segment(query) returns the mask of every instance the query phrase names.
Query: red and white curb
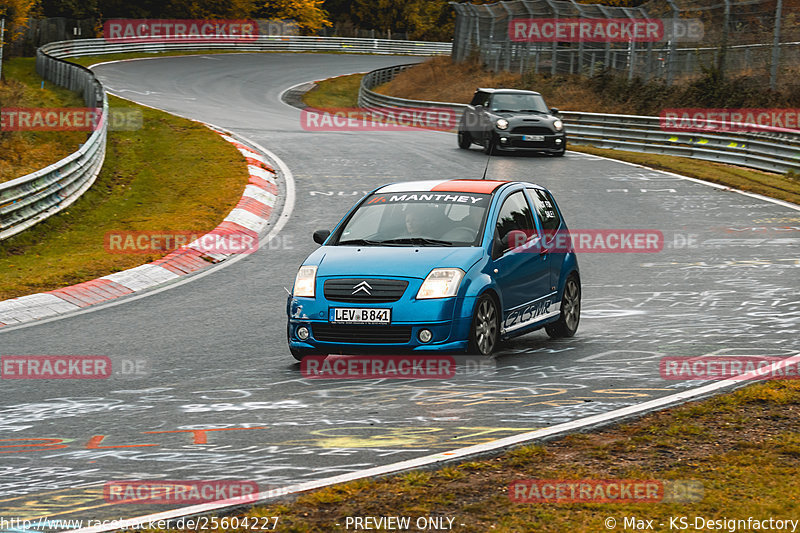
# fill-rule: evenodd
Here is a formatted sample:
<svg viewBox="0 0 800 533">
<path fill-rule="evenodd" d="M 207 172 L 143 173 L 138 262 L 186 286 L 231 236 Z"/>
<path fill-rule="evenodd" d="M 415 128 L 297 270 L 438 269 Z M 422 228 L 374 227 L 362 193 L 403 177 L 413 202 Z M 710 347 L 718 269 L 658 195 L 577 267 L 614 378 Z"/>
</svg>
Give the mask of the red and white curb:
<svg viewBox="0 0 800 533">
<path fill-rule="evenodd" d="M 0 327 L 16 325 L 66 314 L 94 305 L 105 303 L 123 296 L 151 289 L 184 276 L 210 267 L 235 255 L 252 252 L 252 248 L 236 253 L 209 252 L 200 242 L 205 238 L 229 237 L 248 238 L 247 242 L 258 243 L 260 235 L 267 226 L 278 196 L 277 173 L 264 156 L 231 136 L 221 133 L 222 138 L 234 145 L 246 159 L 250 179 L 237 205 L 217 227 L 188 245 L 180 248 L 153 262 L 86 282 L 46 292 L 24 296 L 0 302 Z"/>
</svg>

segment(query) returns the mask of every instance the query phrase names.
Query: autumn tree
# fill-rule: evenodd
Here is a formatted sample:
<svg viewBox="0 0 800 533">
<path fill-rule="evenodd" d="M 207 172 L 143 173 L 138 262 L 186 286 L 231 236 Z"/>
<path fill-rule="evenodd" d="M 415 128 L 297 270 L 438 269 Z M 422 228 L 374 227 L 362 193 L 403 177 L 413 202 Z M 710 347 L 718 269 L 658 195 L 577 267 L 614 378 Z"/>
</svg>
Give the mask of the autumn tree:
<svg viewBox="0 0 800 533">
<path fill-rule="evenodd" d="M 304 34 L 312 34 L 324 27 L 331 26 L 331 22 L 328 19 L 328 14 L 322 7 L 324 0 L 265 0 L 261 0 L 257 4 L 254 13 L 254 17 L 281 20 L 290 20 L 295 22 Z"/>
<path fill-rule="evenodd" d="M 99 15 L 98 4 L 98 0 L 40 0 L 38 14 L 45 18 L 52 17 L 64 17 L 74 19 L 81 19 L 94 18 Z"/>
<path fill-rule="evenodd" d="M 23 32 L 36 6 L 36 0 L 0 0 L 0 18 L 5 18 L 5 31 L 6 29 L 5 41 L 8 42 L 13 40 Z"/>
<path fill-rule="evenodd" d="M 127 0 L 93 0 L 97 2 L 98 9 L 104 18 L 132 18 L 136 19 L 147 18 L 192 19 L 240 19 L 249 18 L 255 5 L 254 0 L 138 0 L 134 2 Z M 42 0 L 61 4 L 64 0 Z M 66 0 L 67 2 L 76 1 L 80 3 L 83 0 Z"/>
</svg>

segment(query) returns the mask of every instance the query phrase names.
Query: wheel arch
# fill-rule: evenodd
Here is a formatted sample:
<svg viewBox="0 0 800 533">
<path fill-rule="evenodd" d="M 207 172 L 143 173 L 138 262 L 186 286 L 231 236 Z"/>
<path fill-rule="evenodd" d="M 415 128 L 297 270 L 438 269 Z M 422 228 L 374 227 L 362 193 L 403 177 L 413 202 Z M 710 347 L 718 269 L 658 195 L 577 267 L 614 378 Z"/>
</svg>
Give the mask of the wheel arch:
<svg viewBox="0 0 800 533">
<path fill-rule="evenodd" d="M 557 288 L 557 293 L 560 298 L 563 293 L 564 287 L 568 278 L 573 274 L 577 276 L 579 285 L 582 283 L 579 266 L 578 268 L 576 253 L 571 252 L 566 254 L 565 258 L 561 267 L 561 270 L 559 278 L 559 284 Z"/>
</svg>

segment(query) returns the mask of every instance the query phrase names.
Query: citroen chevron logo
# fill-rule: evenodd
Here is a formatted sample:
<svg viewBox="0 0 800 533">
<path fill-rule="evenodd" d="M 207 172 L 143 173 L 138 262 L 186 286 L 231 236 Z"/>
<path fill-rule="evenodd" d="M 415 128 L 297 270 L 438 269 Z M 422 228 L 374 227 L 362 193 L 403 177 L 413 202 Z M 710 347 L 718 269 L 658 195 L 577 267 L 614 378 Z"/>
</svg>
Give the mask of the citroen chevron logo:
<svg viewBox="0 0 800 533">
<path fill-rule="evenodd" d="M 354 286 L 351 294 L 354 295 L 359 292 L 362 291 L 366 293 L 367 295 L 371 295 L 371 291 L 372 287 L 366 282 L 368 281 L 362 281 L 362 282 Z"/>
</svg>

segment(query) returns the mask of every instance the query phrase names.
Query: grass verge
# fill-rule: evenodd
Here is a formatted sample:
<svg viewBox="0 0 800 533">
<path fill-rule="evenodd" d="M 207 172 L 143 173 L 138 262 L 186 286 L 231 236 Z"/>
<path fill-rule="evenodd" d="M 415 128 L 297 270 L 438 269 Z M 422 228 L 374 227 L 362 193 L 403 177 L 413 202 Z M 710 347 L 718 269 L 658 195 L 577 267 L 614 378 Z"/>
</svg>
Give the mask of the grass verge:
<svg viewBox="0 0 800 533">
<path fill-rule="evenodd" d="M 76 131 L 9 131 L 0 133 L 0 183 L 31 173 L 58 161 L 78 149 L 88 136 L 88 132 Z M 13 58 L 3 61 L 3 73 L 4 81 L 0 82 L 0 108 L 46 108 L 85 107 L 82 99 L 75 93 L 48 83 L 42 88 L 42 79 L 35 73 L 35 58 Z"/>
<path fill-rule="evenodd" d="M 415 471 L 376 480 L 360 480 L 303 494 L 294 501 L 253 508 L 242 517 L 279 517 L 277 530 L 288 532 L 318 532 L 345 531 L 347 517 L 406 516 L 414 523 L 420 516 L 453 519 L 453 531 L 500 533 L 647 530 L 644 526 L 623 528 L 626 519 L 652 520 L 655 532 L 672 530 L 707 531 L 729 527 L 705 527 L 708 521 L 755 518 L 759 520 L 800 519 L 800 476 L 796 475 L 800 465 L 800 381 L 775 381 L 750 385 L 732 393 L 650 414 L 636 421 L 587 434 L 576 434 L 545 444 L 520 447 L 498 457 L 464 462 L 433 471 Z M 635 480 L 690 481 L 702 487 L 684 494 L 690 500 L 641 503 L 553 503 L 515 503 L 509 498 L 509 485 L 516 480 L 587 480 Z M 615 527 L 607 527 L 609 517 L 616 521 Z M 680 528 L 682 516 L 690 526 Z M 225 531 L 248 531 L 228 527 Z M 740 526 L 736 531 L 751 531 Z"/>
<path fill-rule="evenodd" d="M 136 231 L 151 232 L 185 231 L 201 234 L 213 229 L 237 203 L 248 179 L 244 158 L 232 145 L 201 124 L 137 105 L 111 96 L 110 106 L 122 108 L 139 107 L 143 116 L 143 129 L 136 131 L 110 131 L 105 163 L 93 187 L 65 211 L 12 238 L 0 242 L 0 300 L 48 290 L 92 279 L 152 261 L 163 254 L 123 255 L 106 252 L 103 239 L 108 232 Z"/>
<path fill-rule="evenodd" d="M 358 92 L 363 74 L 352 74 L 328 79 L 317 82 L 316 86 L 302 96 L 302 101 L 308 106 L 319 109 L 326 108 L 358 108 Z"/>
</svg>

